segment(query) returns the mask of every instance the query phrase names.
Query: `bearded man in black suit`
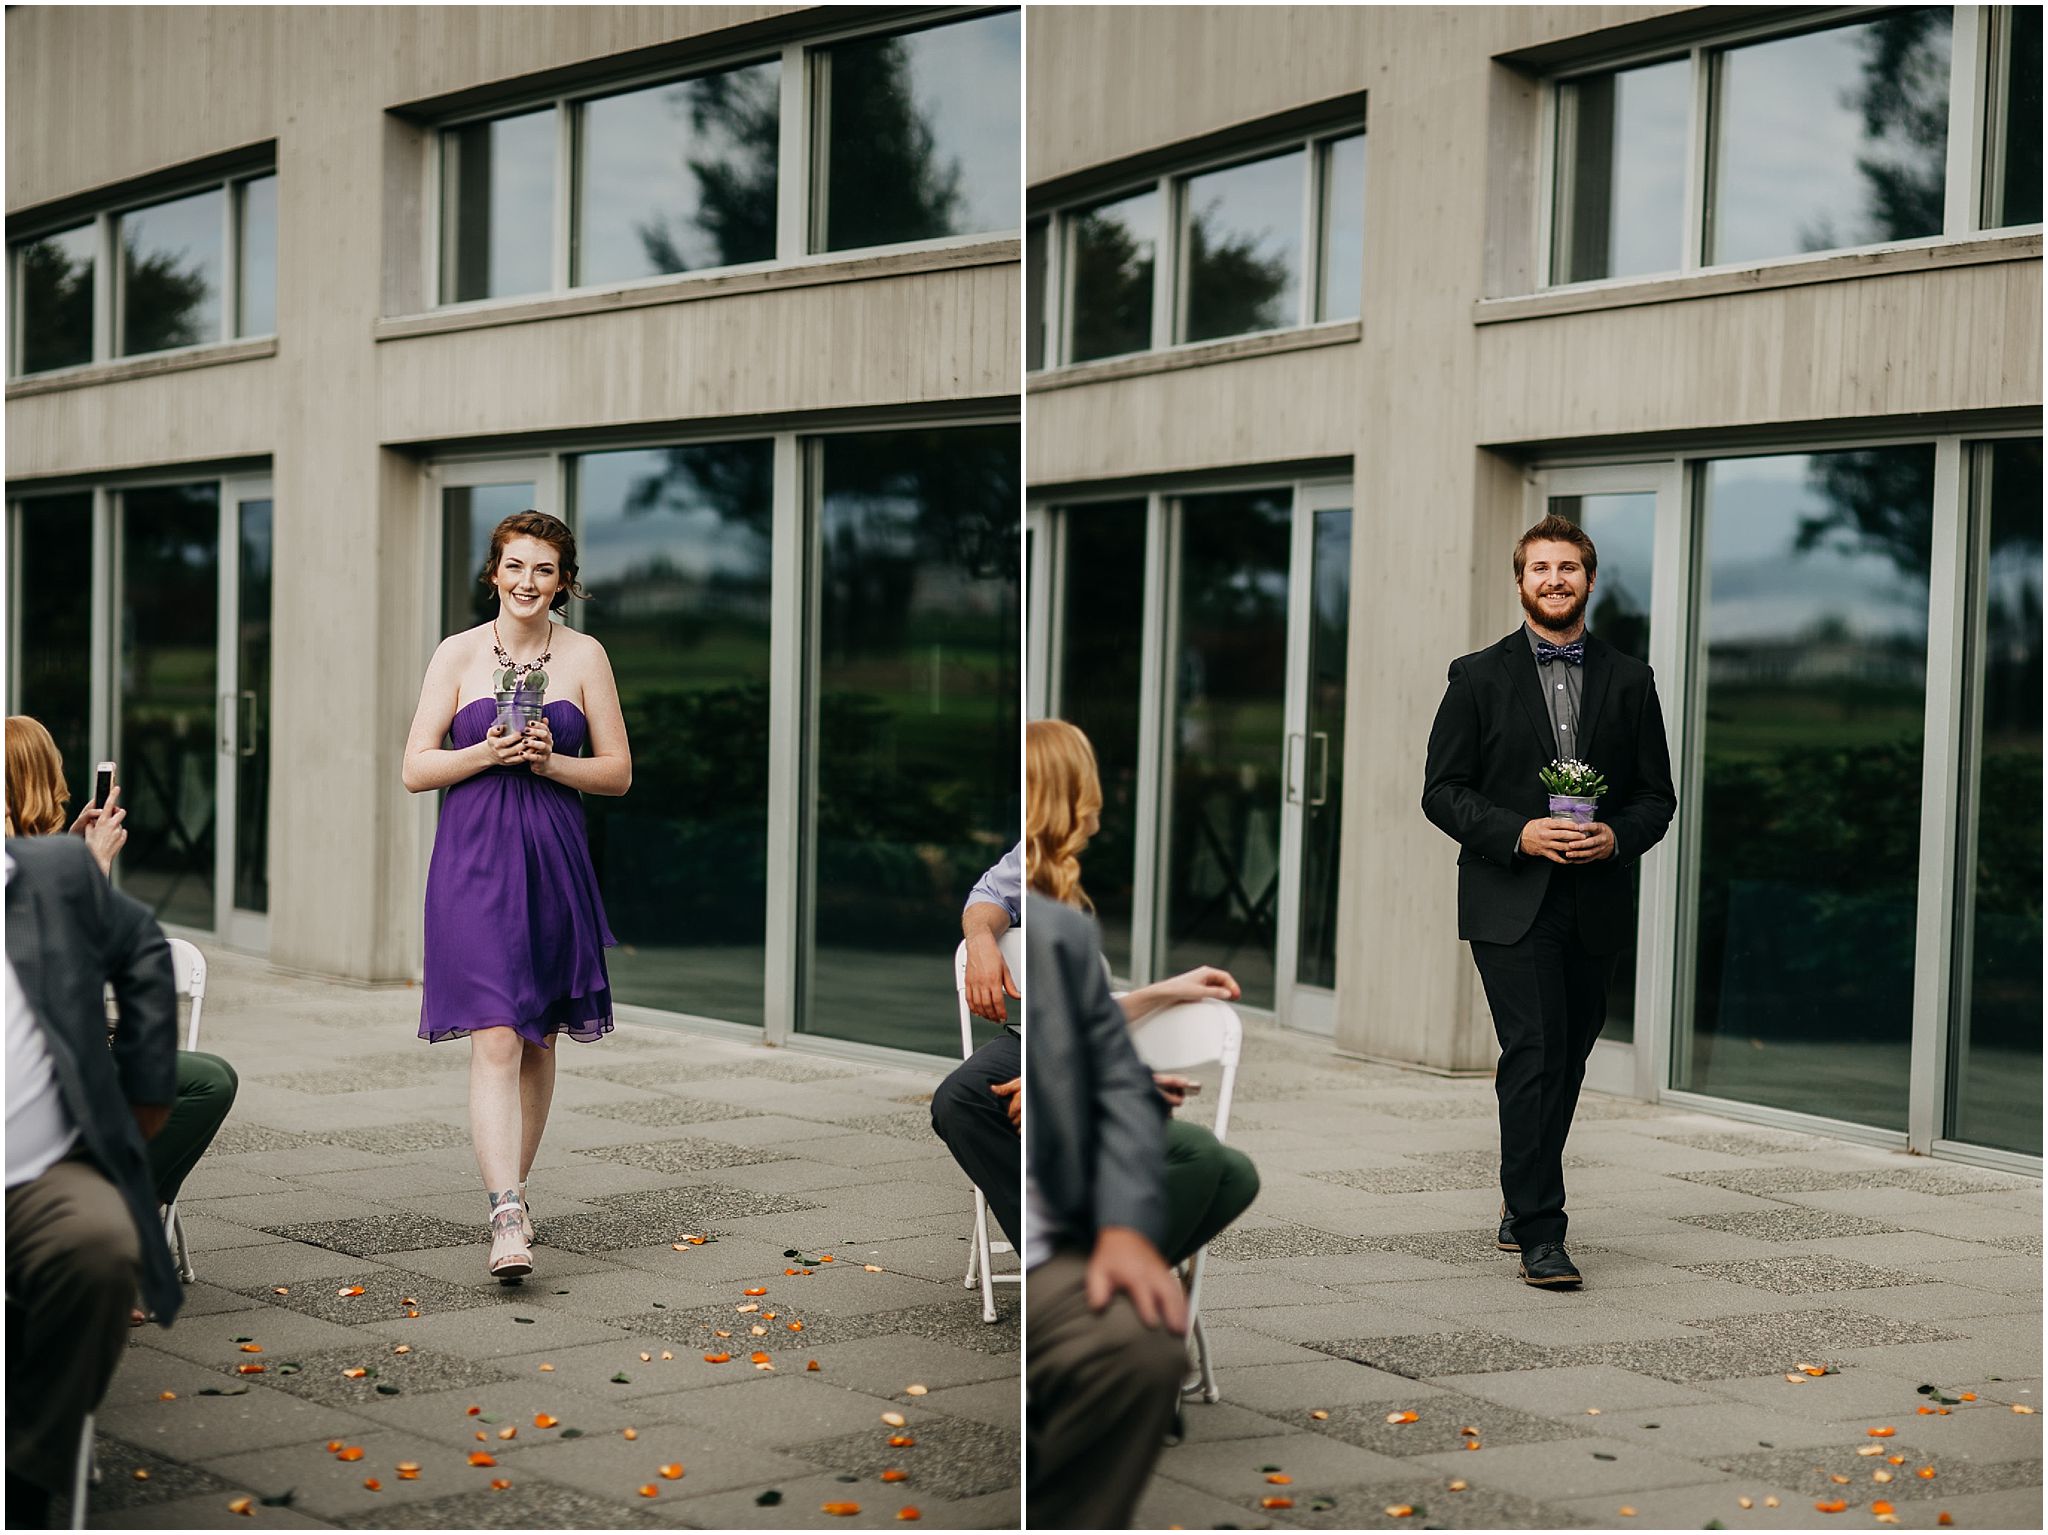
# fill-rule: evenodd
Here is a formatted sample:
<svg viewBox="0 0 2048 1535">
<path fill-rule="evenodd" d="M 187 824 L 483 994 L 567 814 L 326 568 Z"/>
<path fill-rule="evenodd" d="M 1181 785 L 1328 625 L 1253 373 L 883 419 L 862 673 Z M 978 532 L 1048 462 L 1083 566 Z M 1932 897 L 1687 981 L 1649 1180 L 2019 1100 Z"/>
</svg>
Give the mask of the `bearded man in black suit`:
<svg viewBox="0 0 2048 1535">
<path fill-rule="evenodd" d="M 1597 552 L 1586 532 L 1554 515 L 1528 530 L 1516 545 L 1512 564 L 1526 623 L 1500 641 L 1453 662 L 1429 739 L 1422 807 L 1429 821 L 1459 843 L 1459 937 L 1470 943 L 1502 1049 L 1497 1071 L 1503 1204 L 1497 1245 L 1521 1253 L 1520 1278 L 1533 1285 L 1578 1285 L 1583 1278 L 1565 1250 L 1566 1220 L 1562 1158 L 1587 1061 L 1604 1021 L 1608 983 L 1635 918 L 1629 867 L 1662 838 L 1676 809 L 1664 726 L 1650 667 L 1586 631 L 1585 615 L 1597 572 Z M 1553 761 L 1581 761 L 1598 769 L 1608 785 L 1589 824 L 1552 814 L 1539 772 Z"/>
</svg>

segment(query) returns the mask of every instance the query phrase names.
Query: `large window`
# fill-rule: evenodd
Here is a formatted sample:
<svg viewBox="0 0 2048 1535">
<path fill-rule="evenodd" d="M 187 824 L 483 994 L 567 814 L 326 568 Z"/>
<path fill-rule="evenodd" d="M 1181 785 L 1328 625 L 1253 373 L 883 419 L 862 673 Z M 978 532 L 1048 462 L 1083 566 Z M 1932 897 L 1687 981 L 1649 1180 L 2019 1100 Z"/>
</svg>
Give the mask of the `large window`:
<svg viewBox="0 0 2048 1535">
<path fill-rule="evenodd" d="M 9 246 L 14 320 L 11 339 L 11 372 L 20 375 L 267 334 L 275 330 L 277 213 L 275 173 L 224 179 L 171 198 L 112 208 L 91 220 L 20 239 Z M 104 279 L 113 283 L 103 315 L 96 284 Z"/>
<path fill-rule="evenodd" d="M 951 1012 L 935 1027 L 927 967 L 943 964 L 959 940 L 961 910 L 973 883 L 1015 843 L 1023 812 L 1018 779 L 1021 441 L 1015 425 L 826 436 L 815 444 L 817 544 L 815 742 L 811 776 L 813 959 L 804 1027 L 810 1032 L 917 1050 L 956 1040 Z"/>
<path fill-rule="evenodd" d="M 1964 796 L 1960 836 L 1948 1133 L 1954 1139 L 2036 1155 L 2041 1152 L 2042 948 L 2042 819 L 2043 577 L 2041 440 L 2037 437 L 1980 445 L 1972 451 L 1971 603 L 1965 645 Z"/>
<path fill-rule="evenodd" d="M 1854 13 L 1816 25 L 1768 23 L 1726 39 L 1558 79 L 1554 88 L 1549 281 L 1560 284 L 1682 271 L 1942 237 L 2040 221 L 2040 21 L 2038 8 L 1903 6 Z M 1952 168 L 1977 162 L 1983 166 L 1979 183 L 1952 196 Z M 1951 142 L 1983 147 L 1981 156 L 1952 154 Z"/>
<path fill-rule="evenodd" d="M 579 96 L 568 95 L 442 126 L 437 134 L 440 304 L 557 292 L 848 250 L 1015 231 L 1020 185 L 1021 21 L 1010 10 L 877 26 Z M 802 145 L 800 160 L 786 164 L 785 145 Z"/>
<path fill-rule="evenodd" d="M 1030 278 L 1026 314 L 1029 367 L 1039 368 L 1359 317 L 1363 284 L 1366 134 L 1354 129 L 1297 136 L 1136 183 L 1116 192 L 1045 211 L 1043 245 L 1047 269 Z"/>
<path fill-rule="evenodd" d="M 12 694 L 18 712 L 37 718 L 50 732 L 62 757 L 72 817 L 89 802 L 95 760 L 90 754 L 93 560 L 93 494 L 86 491 L 21 500 L 16 511 L 14 548 L 10 549 Z"/>
</svg>

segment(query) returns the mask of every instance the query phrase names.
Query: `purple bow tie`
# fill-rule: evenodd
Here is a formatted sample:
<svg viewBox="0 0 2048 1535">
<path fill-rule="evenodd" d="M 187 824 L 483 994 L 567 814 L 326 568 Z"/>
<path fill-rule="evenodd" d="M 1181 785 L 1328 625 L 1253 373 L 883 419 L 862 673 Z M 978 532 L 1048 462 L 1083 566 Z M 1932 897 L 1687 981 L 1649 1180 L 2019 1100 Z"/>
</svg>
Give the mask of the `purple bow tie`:
<svg viewBox="0 0 2048 1535">
<path fill-rule="evenodd" d="M 1571 665 L 1582 665 L 1584 660 L 1584 640 L 1576 640 L 1564 645 L 1555 645 L 1539 639 L 1536 643 L 1536 653 L 1539 664 L 1546 665 L 1560 658 Z"/>
</svg>

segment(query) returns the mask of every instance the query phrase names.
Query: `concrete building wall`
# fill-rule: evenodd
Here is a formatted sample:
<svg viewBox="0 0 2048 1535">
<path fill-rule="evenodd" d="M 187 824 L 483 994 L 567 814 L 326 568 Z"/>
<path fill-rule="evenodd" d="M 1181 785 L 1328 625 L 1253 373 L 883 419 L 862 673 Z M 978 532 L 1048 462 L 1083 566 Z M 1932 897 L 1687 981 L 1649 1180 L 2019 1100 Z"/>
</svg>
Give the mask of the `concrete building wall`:
<svg viewBox="0 0 2048 1535">
<path fill-rule="evenodd" d="M 1017 242 L 997 240 L 882 258 L 853 256 L 762 276 L 674 280 L 620 299 L 573 294 L 462 317 L 426 315 L 420 130 L 393 111 L 466 92 L 514 91 L 522 80 L 568 81 L 678 50 L 799 37 L 859 19 L 828 8 L 781 6 L 334 7 L 27 7 L 8 15 L 7 198 L 10 219 L 274 139 L 278 177 L 277 341 L 177 360 L 107 363 L 52 385 L 32 379 L 9 385 L 8 477 L 14 489 L 68 476 L 267 456 L 276 504 L 270 957 L 292 968 L 373 982 L 409 978 L 418 952 L 419 813 L 399 782 L 400 755 L 427 656 L 420 631 L 423 463 L 437 447 L 479 448 L 561 433 L 1016 399 Z"/>
<path fill-rule="evenodd" d="M 1539 89 L 1533 56 L 1583 34 L 1640 35 L 1701 20 L 1689 7 L 1050 8 L 1029 13 L 1028 199 L 1134 155 L 1165 165 L 1169 146 L 1363 89 L 1368 123 L 1365 266 L 1358 339 L 1293 351 L 1282 332 L 1198 367 L 1164 352 L 1033 375 L 1027 468 L 1035 494 L 1077 483 L 1230 470 L 1306 457 L 1350 457 L 1355 498 L 1338 982 L 1338 1048 L 1447 1069 L 1490 1067 L 1495 1051 L 1487 1013 L 1456 931 L 1454 849 L 1419 813 L 1423 748 L 1449 663 L 1520 621 L 1506 559 L 1526 515 L 1527 463 L 1569 445 L 1998 411 L 2038 411 L 2042 400 L 2039 235 L 1823 261 L 1794 279 L 1773 271 L 1671 279 L 1620 298 L 1535 295 Z"/>
</svg>

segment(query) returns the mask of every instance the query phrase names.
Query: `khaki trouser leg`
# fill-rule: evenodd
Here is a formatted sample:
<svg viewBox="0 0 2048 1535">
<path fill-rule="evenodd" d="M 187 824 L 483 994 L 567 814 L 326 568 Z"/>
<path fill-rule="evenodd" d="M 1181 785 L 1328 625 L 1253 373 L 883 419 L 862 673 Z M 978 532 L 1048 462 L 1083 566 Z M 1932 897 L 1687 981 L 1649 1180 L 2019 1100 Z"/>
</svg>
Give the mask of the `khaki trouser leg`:
<svg viewBox="0 0 2048 1535">
<path fill-rule="evenodd" d="M 6 1191 L 7 1383 L 7 1471 L 52 1491 L 68 1490 L 82 1421 L 100 1402 L 124 1351 L 129 1332 L 128 1316 L 140 1283 L 141 1249 L 135 1223 L 119 1191 L 89 1160 L 73 1156 L 30 1182 Z"/>
<path fill-rule="evenodd" d="M 1033 1528 L 1128 1528 L 1172 1419 L 1187 1361 L 1185 1340 L 1167 1331 L 1145 1327 L 1127 1297 L 1118 1295 L 1102 1314 L 1089 1309 L 1084 1292 L 1086 1259 L 1078 1253 L 1062 1252 L 1027 1275 L 1029 1475 L 1027 1522 Z"/>
</svg>

